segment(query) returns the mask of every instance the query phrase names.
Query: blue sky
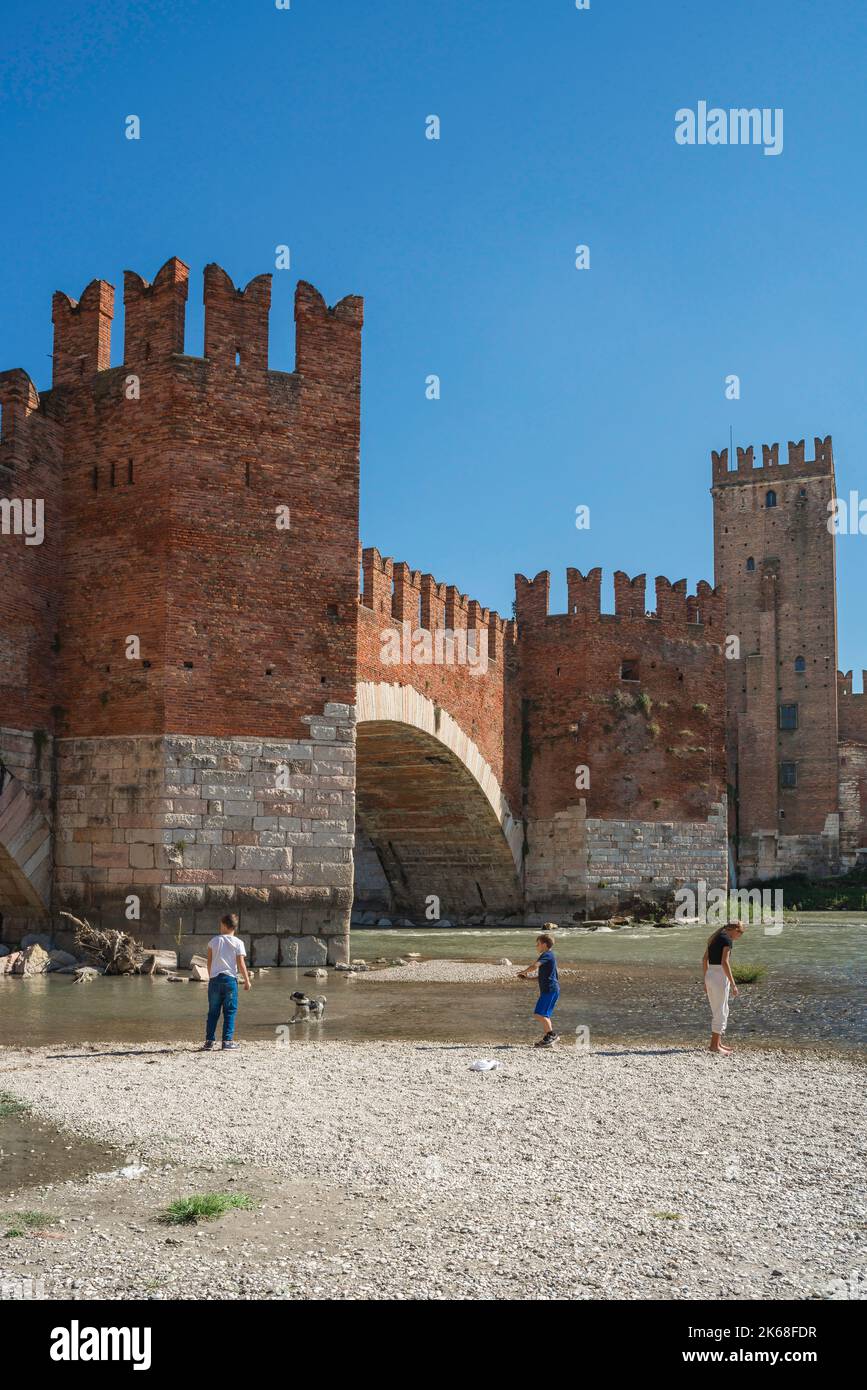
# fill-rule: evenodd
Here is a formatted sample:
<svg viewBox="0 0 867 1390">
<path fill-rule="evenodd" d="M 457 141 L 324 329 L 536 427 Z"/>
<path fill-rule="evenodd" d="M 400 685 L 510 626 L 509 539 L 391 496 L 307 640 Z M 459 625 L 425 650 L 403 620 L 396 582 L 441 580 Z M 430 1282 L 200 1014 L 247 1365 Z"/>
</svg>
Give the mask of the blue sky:
<svg viewBox="0 0 867 1390">
<path fill-rule="evenodd" d="M 362 539 L 509 614 L 515 571 L 552 570 L 554 612 L 565 607 L 565 567 L 603 565 L 608 595 L 614 569 L 695 580 L 713 575 L 709 451 L 727 444 L 772 442 L 833 433 L 840 491 L 867 490 L 864 455 L 867 180 L 867 19 L 861 5 L 804 1 L 593 0 L 587 12 L 567 0 L 296 0 L 283 12 L 270 0 L 144 0 L 128 5 L 52 0 L 40 6 L 4 7 L 0 94 L 4 165 L 0 315 L 3 367 L 24 366 L 42 388 L 50 382 L 51 292 L 78 294 L 95 275 L 121 286 L 125 266 L 150 278 L 172 253 L 193 267 L 186 350 L 202 352 L 201 267 L 216 259 L 239 284 L 274 265 L 274 247 L 289 244 L 293 268 L 273 275 L 272 367 L 293 366 L 292 292 L 297 277 L 313 281 L 330 302 L 354 292 L 366 296 L 362 456 Z M 773 158 L 754 147 L 679 147 L 674 140 L 674 112 L 705 99 L 710 105 L 784 108 L 784 153 Z M 843 668 L 867 666 L 867 536 L 838 541 L 840 655 Z M 439 402 L 425 399 L 425 378 L 435 372 L 443 384 Z M 577 243 L 591 246 L 591 270 L 573 268 Z M 590 531 L 574 529 L 576 505 L 591 506 Z M 725 400 L 726 374 L 741 377 L 741 400 Z M 126 115 L 141 117 L 142 139 L 124 138 Z M 427 115 L 441 117 L 441 140 L 424 139 Z M 114 361 L 123 341 L 116 319 Z"/>
</svg>

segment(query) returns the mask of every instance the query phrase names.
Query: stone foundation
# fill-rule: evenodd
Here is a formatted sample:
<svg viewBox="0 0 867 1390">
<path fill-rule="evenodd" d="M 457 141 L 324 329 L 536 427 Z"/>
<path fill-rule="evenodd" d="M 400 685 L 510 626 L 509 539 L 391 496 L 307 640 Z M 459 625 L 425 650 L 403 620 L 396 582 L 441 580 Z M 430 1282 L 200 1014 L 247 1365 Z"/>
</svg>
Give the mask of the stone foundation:
<svg viewBox="0 0 867 1390">
<path fill-rule="evenodd" d="M 528 823 L 528 850 L 525 869 L 525 892 L 528 912 L 563 920 L 604 915 L 627 905 L 636 897 L 663 901 L 680 886 L 695 888 L 700 880 L 710 889 L 726 887 L 728 880 L 728 855 L 725 806 L 720 804 L 706 821 L 658 822 L 643 820 L 609 820 L 589 819 L 583 802 L 548 819 Z"/>
<path fill-rule="evenodd" d="M 100 923 L 134 931 L 151 945 L 178 949 L 181 963 L 205 946 L 223 912 L 236 911 L 254 964 L 316 964 L 346 961 L 352 892 L 355 770 L 354 714 L 348 705 L 326 705 L 323 714 L 305 718 L 311 732 L 306 740 L 164 736 L 59 740 L 55 905 Z"/>
<path fill-rule="evenodd" d="M 792 835 L 760 833 L 740 839 L 738 857 L 740 882 L 768 881 L 791 874 L 803 874 L 811 878 L 830 878 L 840 874 L 844 867 L 841 860 L 840 817 L 836 813 L 827 815 L 823 834 Z"/>
</svg>

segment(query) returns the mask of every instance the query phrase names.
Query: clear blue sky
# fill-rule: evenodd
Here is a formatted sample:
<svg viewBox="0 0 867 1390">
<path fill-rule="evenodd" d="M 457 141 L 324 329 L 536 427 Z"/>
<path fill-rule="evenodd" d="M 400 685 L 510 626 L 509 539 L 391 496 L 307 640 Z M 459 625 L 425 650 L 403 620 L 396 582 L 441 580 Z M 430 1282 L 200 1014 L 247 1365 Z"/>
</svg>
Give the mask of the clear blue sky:
<svg viewBox="0 0 867 1390">
<path fill-rule="evenodd" d="M 193 267 L 186 350 L 202 352 L 201 267 L 216 259 L 239 284 L 274 265 L 274 246 L 290 244 L 292 271 L 274 273 L 272 366 L 292 368 L 292 292 L 297 277 L 312 280 L 331 303 L 351 291 L 366 296 L 362 461 L 362 539 L 509 614 L 515 573 L 552 569 L 555 612 L 565 607 L 565 567 L 603 565 L 608 595 L 614 569 L 695 580 L 713 575 L 708 453 L 734 439 L 746 445 L 834 434 L 839 490 L 867 493 L 864 328 L 867 303 L 867 17 L 851 0 L 595 0 L 582 12 L 569 0 L 293 0 L 288 12 L 268 0 L 139 0 L 132 4 L 54 0 L 3 9 L 0 109 L 3 148 L 2 365 L 26 367 L 40 387 L 50 382 L 50 293 L 78 294 L 94 275 L 121 285 L 125 266 L 150 278 L 172 253 Z M 754 147 L 682 148 L 674 142 L 674 111 L 706 99 L 710 105 L 784 108 L 784 153 L 773 159 Z M 842 667 L 867 666 L 867 537 L 842 537 L 837 548 Z M 575 244 L 591 245 L 591 271 L 574 269 Z M 724 399 L 725 374 L 741 376 L 742 400 Z M 442 377 L 442 400 L 425 400 L 427 374 Z M 591 530 L 575 531 L 575 506 L 591 506 Z M 441 117 L 441 141 L 424 139 L 426 115 Z M 124 138 L 126 115 L 141 117 L 141 141 Z"/>
</svg>

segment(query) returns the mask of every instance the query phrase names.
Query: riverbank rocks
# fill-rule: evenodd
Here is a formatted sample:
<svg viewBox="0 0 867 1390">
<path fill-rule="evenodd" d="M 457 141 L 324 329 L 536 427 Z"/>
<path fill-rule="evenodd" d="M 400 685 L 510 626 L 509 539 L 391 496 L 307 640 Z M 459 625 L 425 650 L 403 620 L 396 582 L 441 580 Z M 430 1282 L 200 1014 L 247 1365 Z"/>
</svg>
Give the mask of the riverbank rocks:
<svg viewBox="0 0 867 1390">
<path fill-rule="evenodd" d="M 53 939 L 50 933 L 27 933 L 22 937 L 20 945 L 22 950 L 34 945 L 40 945 L 44 951 L 48 952 L 52 949 L 53 943 Z"/>
<path fill-rule="evenodd" d="M 207 983 L 209 980 L 209 974 L 207 964 L 194 961 L 191 967 L 191 972 L 190 979 L 195 982 L 203 982 Z"/>
<path fill-rule="evenodd" d="M 7 975 L 11 976 L 14 972 L 14 968 L 21 955 L 21 951 L 11 951 L 4 956 L 0 957 L 0 976 Z"/>
<path fill-rule="evenodd" d="M 177 952 L 164 949 L 149 949 L 144 951 L 144 958 L 139 972 L 144 975 L 164 975 L 178 970 L 178 961 Z"/>
<path fill-rule="evenodd" d="M 37 941 L 35 941 L 20 952 L 13 968 L 13 973 L 27 978 L 47 973 L 50 966 L 50 959 L 48 951 Z"/>
<path fill-rule="evenodd" d="M 49 951 L 49 961 L 48 970 L 51 972 L 58 972 L 69 967 L 75 967 L 78 963 L 78 958 L 71 953 L 58 948 Z"/>
<path fill-rule="evenodd" d="M 320 979 L 327 979 L 328 975 L 327 970 L 320 968 L 304 971 L 306 977 Z"/>
</svg>

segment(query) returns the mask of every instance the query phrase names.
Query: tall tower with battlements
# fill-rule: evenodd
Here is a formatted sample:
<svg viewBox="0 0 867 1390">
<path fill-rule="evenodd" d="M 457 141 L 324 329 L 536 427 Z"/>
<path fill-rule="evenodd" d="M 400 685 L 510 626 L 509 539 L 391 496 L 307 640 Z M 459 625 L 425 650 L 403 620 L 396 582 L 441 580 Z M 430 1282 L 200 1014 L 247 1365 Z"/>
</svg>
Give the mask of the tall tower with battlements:
<svg viewBox="0 0 867 1390">
<path fill-rule="evenodd" d="M 835 542 L 829 522 L 835 483 L 831 437 L 815 440 L 814 459 L 805 459 L 805 442 L 788 444 L 788 462 L 780 463 L 778 444 L 763 445 L 760 465 L 752 447 L 737 449 L 737 468 L 731 467 L 727 449 L 712 455 L 712 493 L 714 505 L 715 582 L 726 595 L 727 772 L 729 787 L 730 831 L 740 881 L 773 878 L 792 871 L 829 876 L 840 869 Z"/>
</svg>

